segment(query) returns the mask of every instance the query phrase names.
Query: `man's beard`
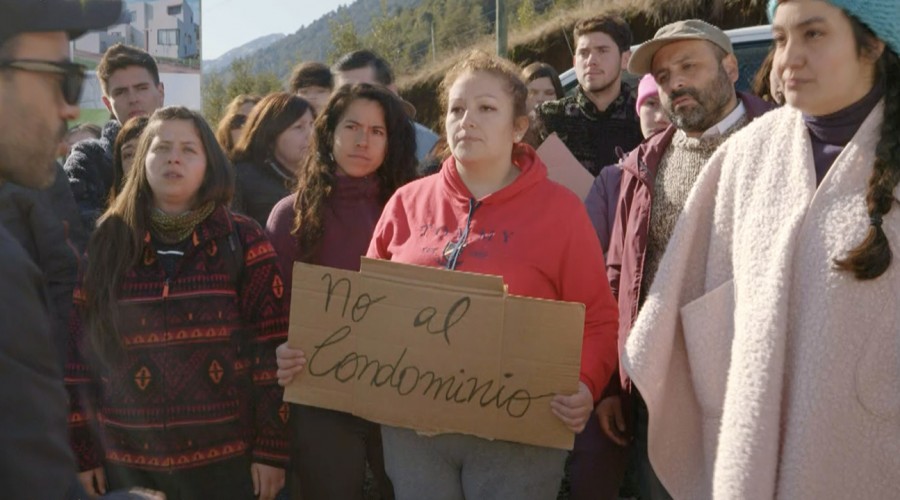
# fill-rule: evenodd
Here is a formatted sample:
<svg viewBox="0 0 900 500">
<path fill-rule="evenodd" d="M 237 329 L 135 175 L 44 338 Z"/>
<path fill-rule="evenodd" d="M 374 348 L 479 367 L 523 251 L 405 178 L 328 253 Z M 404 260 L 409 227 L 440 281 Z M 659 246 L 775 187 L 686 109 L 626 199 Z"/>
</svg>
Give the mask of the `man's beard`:
<svg viewBox="0 0 900 500">
<path fill-rule="evenodd" d="M 664 109 L 671 122 L 679 129 L 689 132 L 704 132 L 721 120 L 734 93 L 734 86 L 724 68 L 720 65 L 717 77 L 714 81 L 701 91 L 693 87 L 688 87 L 672 91 L 668 96 L 668 101 Z M 675 100 L 684 96 L 691 96 L 696 103 L 677 111 L 672 104 Z"/>
<path fill-rule="evenodd" d="M 620 72 L 619 74 L 611 77 L 607 82 L 588 84 L 581 86 L 585 93 L 592 94 L 597 94 L 602 93 L 608 90 L 619 83 L 619 77 L 621 74 Z"/>
<path fill-rule="evenodd" d="M 66 123 L 62 121 L 58 134 L 46 133 L 42 134 L 33 130 L 28 130 L 32 135 L 25 137 L 13 135 L 7 136 L 6 140 L 0 139 L 0 177 L 4 181 L 8 181 L 26 187 L 34 189 L 44 189 L 50 186 L 55 179 L 57 170 L 55 160 L 57 147 L 67 131 Z"/>
</svg>

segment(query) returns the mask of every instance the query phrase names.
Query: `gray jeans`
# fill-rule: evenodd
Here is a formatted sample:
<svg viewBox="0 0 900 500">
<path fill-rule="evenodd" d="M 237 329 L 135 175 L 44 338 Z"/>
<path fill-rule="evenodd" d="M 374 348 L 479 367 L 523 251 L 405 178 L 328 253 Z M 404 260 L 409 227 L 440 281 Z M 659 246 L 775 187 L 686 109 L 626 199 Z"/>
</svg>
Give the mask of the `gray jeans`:
<svg viewBox="0 0 900 500">
<path fill-rule="evenodd" d="M 499 500 L 516 499 L 551 500 L 556 498 L 563 475 L 567 451 L 503 441 L 492 441 L 462 434 L 447 434 L 431 437 L 418 435 L 415 431 L 382 425 L 382 433 L 386 470 L 393 484 L 396 500 L 424 499 L 431 500 Z"/>
</svg>

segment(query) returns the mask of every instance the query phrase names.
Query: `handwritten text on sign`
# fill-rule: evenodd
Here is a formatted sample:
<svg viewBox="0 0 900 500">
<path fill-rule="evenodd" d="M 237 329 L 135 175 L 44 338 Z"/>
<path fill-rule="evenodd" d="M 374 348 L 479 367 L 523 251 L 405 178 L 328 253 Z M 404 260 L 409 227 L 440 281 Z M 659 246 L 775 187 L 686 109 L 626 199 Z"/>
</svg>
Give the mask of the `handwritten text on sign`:
<svg viewBox="0 0 900 500">
<path fill-rule="evenodd" d="M 285 392 L 285 400 L 353 413 L 369 420 L 429 432 L 461 432 L 485 437 L 560 448 L 571 448 L 573 436 L 548 409 L 553 393 L 573 393 L 577 387 L 584 312 L 582 305 L 507 296 L 501 278 L 446 271 L 365 259 L 360 273 L 302 264 L 295 264 L 291 314 L 290 343 L 305 350 L 309 362 L 305 371 Z"/>
</svg>

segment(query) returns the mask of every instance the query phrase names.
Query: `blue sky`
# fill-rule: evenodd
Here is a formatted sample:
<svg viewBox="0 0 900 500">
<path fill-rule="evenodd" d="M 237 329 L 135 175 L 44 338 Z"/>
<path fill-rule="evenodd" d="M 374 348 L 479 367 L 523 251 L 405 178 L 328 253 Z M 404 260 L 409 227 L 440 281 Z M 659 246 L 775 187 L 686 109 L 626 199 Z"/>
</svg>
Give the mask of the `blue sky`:
<svg viewBox="0 0 900 500">
<path fill-rule="evenodd" d="M 291 34 L 341 5 L 351 4 L 353 0 L 202 0 L 202 19 L 201 23 L 202 41 L 202 58 L 208 60 L 217 58 L 229 50 L 259 37 L 275 33 Z"/>
</svg>

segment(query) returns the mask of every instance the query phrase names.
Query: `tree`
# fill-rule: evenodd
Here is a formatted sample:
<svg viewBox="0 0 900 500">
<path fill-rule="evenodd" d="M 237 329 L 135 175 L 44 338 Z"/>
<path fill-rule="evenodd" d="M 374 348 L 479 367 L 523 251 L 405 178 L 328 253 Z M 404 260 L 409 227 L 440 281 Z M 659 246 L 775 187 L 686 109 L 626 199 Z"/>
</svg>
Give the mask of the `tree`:
<svg viewBox="0 0 900 500">
<path fill-rule="evenodd" d="M 524 28 L 527 28 L 533 25 L 537 19 L 537 14 L 533 0 L 522 0 L 516 12 L 516 18 L 518 25 Z"/>
<path fill-rule="evenodd" d="M 329 62 L 333 62 L 346 53 L 361 49 L 364 47 L 362 42 L 356 33 L 356 29 L 345 10 L 340 16 L 340 19 L 328 19 L 329 27 L 331 35 L 332 49 L 328 56 Z"/>
<path fill-rule="evenodd" d="M 203 114 L 211 126 L 215 127 L 228 103 L 227 92 L 223 77 L 219 74 L 214 73 L 210 75 L 204 75 L 202 87 L 202 110 Z"/>
<path fill-rule="evenodd" d="M 232 62 L 229 68 L 227 84 L 224 76 L 217 74 L 207 76 L 203 85 L 203 113 L 209 123 L 215 128 L 225 108 L 236 96 L 243 94 L 254 94 L 262 96 L 274 92 L 280 91 L 284 88 L 277 75 L 271 72 L 262 72 L 254 73 L 252 69 L 252 62 L 247 59 L 239 59 Z"/>
<path fill-rule="evenodd" d="M 443 49 L 448 48 L 457 49 L 468 46 L 481 36 L 487 32 L 487 25 L 481 11 L 481 4 L 472 0 L 447 0 L 443 6 L 442 15 L 437 16 L 436 31 L 437 44 Z"/>
<path fill-rule="evenodd" d="M 388 12 L 386 0 L 381 1 L 381 15 L 372 20 L 370 33 L 365 39 L 365 46 L 387 60 L 395 71 L 402 71 L 409 66 L 409 54 L 406 49 L 409 39 L 409 33 L 411 26 L 404 26 L 403 21 L 404 16 L 402 11 L 392 15 Z"/>
</svg>

